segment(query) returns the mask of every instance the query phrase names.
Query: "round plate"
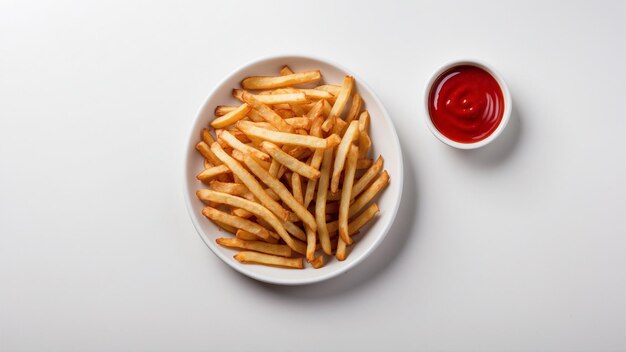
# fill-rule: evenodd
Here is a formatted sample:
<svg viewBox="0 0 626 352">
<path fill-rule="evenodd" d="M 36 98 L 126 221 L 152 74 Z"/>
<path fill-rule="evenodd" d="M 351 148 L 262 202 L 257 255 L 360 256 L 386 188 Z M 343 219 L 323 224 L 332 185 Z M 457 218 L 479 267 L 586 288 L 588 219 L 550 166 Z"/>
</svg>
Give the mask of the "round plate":
<svg viewBox="0 0 626 352">
<path fill-rule="evenodd" d="M 372 253 L 385 237 L 395 218 L 400 202 L 403 183 L 403 170 L 402 155 L 398 137 L 391 120 L 382 104 L 369 87 L 357 75 L 338 65 L 322 59 L 300 56 L 278 56 L 258 60 L 245 65 L 236 70 L 219 83 L 210 94 L 197 116 L 190 134 L 186 154 L 184 190 L 186 204 L 192 221 L 201 238 L 212 251 L 226 263 L 239 272 L 252 278 L 269 283 L 288 285 L 308 284 L 329 279 L 347 271 L 355 266 Z M 195 149 L 195 145 L 200 139 L 201 132 L 214 117 L 214 108 L 219 105 L 240 105 L 231 95 L 232 89 L 240 87 L 239 82 L 246 77 L 262 75 L 275 76 L 283 65 L 289 65 L 294 72 L 316 69 L 320 69 L 325 83 L 340 85 L 345 74 L 355 77 L 357 89 L 371 115 L 370 134 L 373 146 L 369 156 L 375 158 L 381 154 L 384 159 L 384 167 L 389 173 L 391 181 L 388 187 L 375 199 L 381 211 L 371 222 L 360 231 L 349 251 L 347 259 L 342 262 L 330 257 L 321 269 L 314 269 L 307 264 L 304 270 L 277 268 L 259 265 L 241 264 L 232 257 L 238 252 L 215 244 L 216 237 L 232 236 L 219 228 L 201 214 L 204 205 L 195 195 L 196 190 L 208 187 L 196 179 L 196 175 L 203 170 L 203 158 Z"/>
</svg>

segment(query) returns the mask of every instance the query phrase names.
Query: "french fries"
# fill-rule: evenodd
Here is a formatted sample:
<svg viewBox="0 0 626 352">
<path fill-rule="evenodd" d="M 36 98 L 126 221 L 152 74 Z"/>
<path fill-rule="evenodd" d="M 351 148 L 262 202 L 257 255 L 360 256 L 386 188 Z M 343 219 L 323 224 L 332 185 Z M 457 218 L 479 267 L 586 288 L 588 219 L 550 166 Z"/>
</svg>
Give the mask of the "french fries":
<svg viewBox="0 0 626 352">
<path fill-rule="evenodd" d="M 352 76 L 345 76 L 341 85 L 314 83 L 323 80 L 319 70 L 297 72 L 284 65 L 277 76 L 248 77 L 241 81 L 241 88 L 233 89 L 232 96 L 242 102 L 237 106 L 220 105 L 215 108 L 215 117 L 203 131 L 196 146 L 205 167 L 198 170 L 197 179 L 206 185 L 196 191 L 197 198 L 205 204 L 201 214 L 226 231 L 215 242 L 221 246 L 239 251 L 233 258 L 243 264 L 257 264 L 277 267 L 303 269 L 305 265 L 319 270 L 333 255 L 339 262 L 347 259 L 351 248 L 361 237 L 354 237 L 366 224 L 374 219 L 379 210 L 374 198 L 389 184 L 389 173 L 383 169 L 383 158 L 371 159 L 373 144 L 369 133 L 370 116 Z"/>
<path fill-rule="evenodd" d="M 286 258 L 278 256 L 267 254 L 260 253 L 249 251 L 243 251 L 236 254 L 234 258 L 238 261 L 245 264 L 260 264 L 272 266 L 277 266 L 281 267 L 299 269 L 303 269 L 304 267 L 302 258 Z"/>
<path fill-rule="evenodd" d="M 245 89 L 272 89 L 292 86 L 294 85 L 318 81 L 321 79 L 321 72 L 317 70 L 315 71 L 308 71 L 286 75 L 280 76 L 264 76 L 248 77 L 241 82 L 241 86 Z"/>
</svg>

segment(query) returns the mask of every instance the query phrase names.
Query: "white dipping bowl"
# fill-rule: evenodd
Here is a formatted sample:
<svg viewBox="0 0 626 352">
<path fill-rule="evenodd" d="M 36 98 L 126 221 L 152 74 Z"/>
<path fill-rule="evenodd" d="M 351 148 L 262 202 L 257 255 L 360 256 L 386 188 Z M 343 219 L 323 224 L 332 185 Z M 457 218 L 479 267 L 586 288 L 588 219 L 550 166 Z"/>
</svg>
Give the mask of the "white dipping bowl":
<svg viewBox="0 0 626 352">
<path fill-rule="evenodd" d="M 424 95 L 424 102 L 426 123 L 432 134 L 442 142 L 452 147 L 460 149 L 474 149 L 482 147 L 490 143 L 500 135 L 509 122 L 512 109 L 512 101 L 509 89 L 502 76 L 496 71 L 485 63 L 475 60 L 457 60 L 444 65 L 433 74 L 427 84 Z M 433 85 L 437 78 L 446 71 L 454 67 L 464 65 L 474 66 L 482 69 L 489 73 L 496 81 L 502 90 L 504 101 L 504 109 L 502 119 L 495 131 L 485 139 L 471 143 L 463 143 L 452 140 L 441 133 L 437 128 L 432 121 L 429 110 L 429 95 Z"/>
<path fill-rule="evenodd" d="M 339 275 L 354 267 L 365 259 L 382 241 L 392 225 L 400 203 L 403 184 L 403 164 L 400 144 L 391 119 L 380 101 L 369 87 L 357 75 L 338 65 L 322 59 L 300 56 L 277 56 L 258 60 L 245 65 L 236 70 L 219 83 L 209 95 L 197 116 L 190 132 L 186 154 L 184 177 L 184 191 L 186 205 L 192 221 L 199 235 L 209 248 L 228 265 L 241 273 L 257 280 L 275 284 L 288 285 L 299 285 L 323 281 Z M 379 214 L 365 227 L 361 230 L 345 261 L 341 262 L 329 257 L 324 267 L 316 269 L 305 263 L 305 270 L 289 269 L 250 264 L 241 264 L 232 257 L 239 251 L 218 246 L 215 241 L 218 237 L 227 237 L 232 236 L 212 223 L 202 215 L 203 203 L 196 198 L 195 191 L 208 187 L 196 179 L 196 175 L 203 170 L 203 159 L 195 149 L 195 145 L 200 139 L 201 132 L 214 118 L 214 108 L 219 105 L 235 105 L 239 103 L 230 95 L 233 88 L 239 88 L 240 81 L 248 76 L 267 75 L 278 75 L 279 69 L 284 65 L 289 65 L 295 72 L 320 68 L 325 83 L 340 84 L 345 74 L 355 76 L 357 89 L 371 115 L 370 134 L 373 145 L 370 156 L 374 158 L 381 154 L 384 159 L 384 167 L 390 175 L 390 185 L 375 199 L 380 209 Z"/>
</svg>

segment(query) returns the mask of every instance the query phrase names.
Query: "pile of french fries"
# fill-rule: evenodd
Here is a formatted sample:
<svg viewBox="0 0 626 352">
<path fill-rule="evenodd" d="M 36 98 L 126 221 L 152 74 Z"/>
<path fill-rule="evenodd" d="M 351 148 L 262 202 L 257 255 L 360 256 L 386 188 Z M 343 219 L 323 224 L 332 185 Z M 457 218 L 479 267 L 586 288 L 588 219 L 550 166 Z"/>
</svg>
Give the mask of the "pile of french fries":
<svg viewBox="0 0 626 352">
<path fill-rule="evenodd" d="M 197 179 L 210 187 L 196 191 L 197 197 L 207 206 L 202 210 L 203 215 L 234 236 L 219 238 L 215 241 L 220 245 L 241 250 L 233 257 L 240 262 L 301 269 L 305 267 L 303 257 L 314 269 L 323 267 L 327 256 L 334 256 L 341 261 L 345 260 L 359 230 L 379 213 L 378 205 L 371 201 L 389 184 L 389 174 L 383 168 L 382 155 L 374 161 L 368 157 L 372 143 L 368 134 L 370 116 L 351 76 L 345 76 L 341 85 L 321 84 L 322 76 L 319 70 L 294 73 L 288 66 L 284 66 L 278 76 L 264 76 L 248 77 L 241 82 L 242 89 L 234 89 L 232 95 L 242 103 L 238 106 L 218 106 L 209 129 L 204 129 L 196 149 L 204 158 L 204 170 L 197 175 Z"/>
</svg>

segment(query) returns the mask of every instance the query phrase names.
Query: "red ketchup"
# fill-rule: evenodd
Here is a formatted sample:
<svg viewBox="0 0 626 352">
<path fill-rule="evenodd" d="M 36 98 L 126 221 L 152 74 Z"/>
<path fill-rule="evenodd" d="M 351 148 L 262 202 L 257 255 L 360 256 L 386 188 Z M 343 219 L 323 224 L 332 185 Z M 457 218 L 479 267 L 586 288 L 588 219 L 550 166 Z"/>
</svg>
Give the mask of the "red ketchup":
<svg viewBox="0 0 626 352">
<path fill-rule="evenodd" d="M 436 79 L 429 93 L 428 106 L 430 117 L 436 128 L 445 136 L 454 141 L 462 143 L 472 143 L 480 141 L 486 138 L 496 130 L 502 120 L 504 109 L 504 100 L 502 91 L 498 83 L 492 75 L 483 69 L 475 66 L 467 65 L 460 65 L 447 70 Z"/>
</svg>

